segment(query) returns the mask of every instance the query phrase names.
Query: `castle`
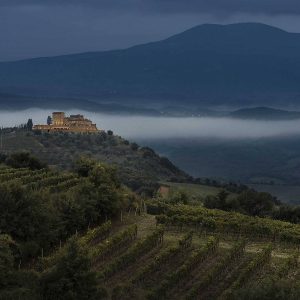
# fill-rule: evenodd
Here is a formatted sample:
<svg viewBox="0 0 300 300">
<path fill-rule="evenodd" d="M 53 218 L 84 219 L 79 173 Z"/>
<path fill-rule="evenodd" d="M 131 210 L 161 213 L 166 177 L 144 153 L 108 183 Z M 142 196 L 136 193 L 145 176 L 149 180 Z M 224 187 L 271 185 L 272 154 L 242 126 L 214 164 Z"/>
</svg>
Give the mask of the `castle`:
<svg viewBox="0 0 300 300">
<path fill-rule="evenodd" d="M 46 132 L 60 132 L 83 133 L 96 133 L 100 131 L 97 128 L 96 124 L 93 124 L 89 119 L 85 119 L 83 115 L 77 114 L 79 115 L 71 115 L 68 117 L 66 117 L 64 112 L 52 112 L 52 118 L 48 116 L 47 125 L 34 125 L 32 130 L 38 130 Z"/>
</svg>

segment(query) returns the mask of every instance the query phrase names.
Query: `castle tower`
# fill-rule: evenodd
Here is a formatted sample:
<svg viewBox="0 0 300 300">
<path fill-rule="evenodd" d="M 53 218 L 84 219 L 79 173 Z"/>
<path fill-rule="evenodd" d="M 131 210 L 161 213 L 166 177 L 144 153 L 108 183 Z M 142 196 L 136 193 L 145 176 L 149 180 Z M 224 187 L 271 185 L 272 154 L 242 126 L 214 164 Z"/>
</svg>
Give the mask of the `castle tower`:
<svg viewBox="0 0 300 300">
<path fill-rule="evenodd" d="M 63 112 L 53 112 L 52 117 L 52 124 L 55 126 L 62 126 L 64 125 L 65 117 L 65 113 Z"/>
</svg>

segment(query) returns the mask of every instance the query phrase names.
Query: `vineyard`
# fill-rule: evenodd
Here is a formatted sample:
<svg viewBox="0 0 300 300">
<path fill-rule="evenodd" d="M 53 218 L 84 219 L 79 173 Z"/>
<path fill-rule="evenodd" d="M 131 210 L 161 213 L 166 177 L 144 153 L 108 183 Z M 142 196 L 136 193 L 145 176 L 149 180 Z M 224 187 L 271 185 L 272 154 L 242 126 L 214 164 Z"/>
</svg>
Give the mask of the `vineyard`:
<svg viewBox="0 0 300 300">
<path fill-rule="evenodd" d="M 31 170 L 27 168 L 14 169 L 7 166 L 0 166 L 0 182 L 4 185 L 13 185 L 17 181 L 25 194 L 39 194 L 37 202 L 30 202 L 30 209 L 41 202 L 43 194 L 50 194 L 49 209 L 54 204 L 58 205 L 59 213 L 64 216 L 60 220 L 61 230 L 50 242 L 43 240 L 48 231 L 47 227 L 42 233 L 40 240 L 36 239 L 37 251 L 26 257 L 26 252 L 20 252 L 27 261 L 18 260 L 18 270 L 39 278 L 49 278 L 49 274 L 64 262 L 71 241 L 75 240 L 78 248 L 85 251 L 85 256 L 88 261 L 88 267 L 92 272 L 101 295 L 100 299 L 146 299 L 150 300 L 163 299 L 218 299 L 222 300 L 237 299 L 258 299 L 255 294 L 261 287 L 276 291 L 276 283 L 279 287 L 280 292 L 286 291 L 294 293 L 294 297 L 283 297 L 277 299 L 299 299 L 300 272 L 298 266 L 300 239 L 300 225 L 264 218 L 254 217 L 237 213 L 205 208 L 200 205 L 171 204 L 155 199 L 145 201 L 142 209 L 133 209 L 128 203 L 115 213 L 112 217 L 106 213 L 107 206 L 103 206 L 103 214 L 98 208 L 98 219 L 95 218 L 96 205 L 91 208 L 87 205 L 98 202 L 89 202 L 87 189 L 93 189 L 92 179 L 104 178 L 107 182 L 99 187 L 96 199 L 102 198 L 106 201 L 108 193 L 107 185 L 110 181 L 102 174 L 108 174 L 109 169 L 101 173 L 102 167 L 97 168 L 97 176 L 86 179 L 70 172 L 58 172 L 52 169 Z M 112 192 L 110 199 L 126 198 L 128 191 L 119 189 L 118 193 Z M 77 194 L 75 187 L 80 187 L 85 179 L 87 184 L 77 198 L 72 198 Z M 88 216 L 80 228 L 79 224 L 86 212 L 91 212 L 95 222 Z M 29 227 L 30 232 L 44 222 L 37 222 L 33 227 Z M 19 228 L 25 226 L 23 221 L 16 229 L 19 235 Z M 110 185 L 110 190 L 114 191 L 115 186 L 113 181 Z M 56 217 L 52 226 L 57 229 Z M 7 218 L 8 229 L 12 219 Z M 21 289 L 17 296 L 25 295 Z M 75 217 L 69 224 L 70 216 Z M 55 299 L 53 295 L 46 299 Z M 81 209 L 73 210 L 80 205 Z M 248 297 L 252 292 L 254 297 Z M 140 201 L 132 203 L 138 205 Z"/>
<path fill-rule="evenodd" d="M 60 192 L 65 191 L 74 187 L 79 183 L 79 179 L 77 175 L 73 173 L 65 172 L 58 172 L 51 170 L 47 169 L 35 170 L 31 170 L 27 168 L 21 168 L 17 169 L 4 166 L 0 166 L 0 183 L 11 183 L 16 180 L 24 186 L 24 187 L 34 191 L 34 190 L 38 190 L 49 189 L 50 192 Z"/>
<path fill-rule="evenodd" d="M 240 231 L 238 235 L 234 235 L 232 231 L 219 231 L 218 226 L 212 227 L 208 230 L 189 222 L 182 223 L 168 222 L 163 219 L 161 214 L 157 217 L 147 214 L 140 216 L 128 215 L 121 221 L 113 222 L 109 221 L 77 238 L 81 246 L 87 247 L 92 264 L 92 269 L 96 272 L 98 283 L 107 293 L 106 299 L 240 299 L 237 295 L 240 290 L 258 282 L 265 278 L 280 280 L 285 277 L 296 283 L 300 280 L 300 273 L 297 268 L 298 262 L 298 243 L 293 239 L 288 245 L 285 240 L 275 239 L 268 235 L 256 234 L 249 235 Z M 41 260 L 44 270 L 52 266 L 63 248 L 52 255 Z M 200 212 L 177 207 L 173 207 L 177 216 L 181 214 L 188 220 L 188 211 L 191 217 Z M 165 210 L 165 218 L 172 215 L 171 211 Z M 274 226 L 279 226 L 275 221 Z"/>
</svg>

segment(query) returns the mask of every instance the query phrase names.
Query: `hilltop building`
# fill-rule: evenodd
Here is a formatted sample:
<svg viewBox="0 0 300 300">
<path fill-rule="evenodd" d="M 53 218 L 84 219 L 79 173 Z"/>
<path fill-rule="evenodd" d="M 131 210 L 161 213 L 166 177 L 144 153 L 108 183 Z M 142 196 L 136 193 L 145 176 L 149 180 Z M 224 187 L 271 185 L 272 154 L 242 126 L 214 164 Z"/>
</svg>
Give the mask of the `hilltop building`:
<svg viewBox="0 0 300 300">
<path fill-rule="evenodd" d="M 96 133 L 100 131 L 97 128 L 96 124 L 92 123 L 92 121 L 88 119 L 85 119 L 83 115 L 77 114 L 79 115 L 71 115 L 68 117 L 66 117 L 64 112 L 52 112 L 52 118 L 48 117 L 47 121 L 47 125 L 34 125 L 32 130 L 40 130 L 46 132 L 61 132 L 84 133 Z"/>
</svg>

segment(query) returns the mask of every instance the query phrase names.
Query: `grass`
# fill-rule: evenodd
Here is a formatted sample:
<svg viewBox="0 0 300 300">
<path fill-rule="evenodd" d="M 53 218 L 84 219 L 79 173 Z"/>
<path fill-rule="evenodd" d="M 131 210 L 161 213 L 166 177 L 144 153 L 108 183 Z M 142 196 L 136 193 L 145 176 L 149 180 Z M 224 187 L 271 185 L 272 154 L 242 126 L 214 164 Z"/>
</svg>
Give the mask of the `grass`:
<svg viewBox="0 0 300 300">
<path fill-rule="evenodd" d="M 200 202 L 198 201 L 203 202 L 206 197 L 209 196 L 216 196 L 221 190 L 222 192 L 222 188 L 215 187 L 211 186 L 197 184 L 183 183 L 163 182 L 161 183 L 170 186 L 170 192 L 173 193 L 179 192 L 183 192 L 188 195 L 188 198 L 193 200 L 192 201 Z M 233 197 L 237 195 L 233 193 L 232 193 L 227 197 Z"/>
<path fill-rule="evenodd" d="M 196 184 L 182 183 L 173 183 L 167 182 L 166 184 L 170 186 L 172 191 L 182 191 L 186 193 L 190 196 L 204 198 L 207 196 L 213 196 L 220 192 L 222 189 L 220 188 Z"/>
</svg>

